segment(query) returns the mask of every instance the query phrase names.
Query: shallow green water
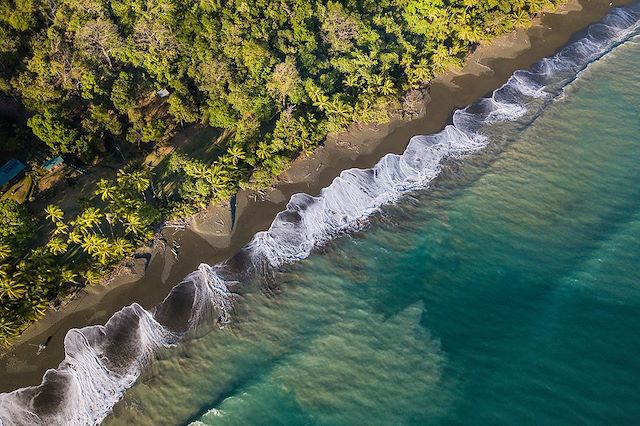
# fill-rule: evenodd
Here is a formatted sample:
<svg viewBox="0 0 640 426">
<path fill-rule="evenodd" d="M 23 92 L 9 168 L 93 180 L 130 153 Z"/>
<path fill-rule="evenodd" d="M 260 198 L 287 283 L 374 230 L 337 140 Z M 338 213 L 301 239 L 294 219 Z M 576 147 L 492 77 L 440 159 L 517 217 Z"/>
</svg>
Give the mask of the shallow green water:
<svg viewBox="0 0 640 426">
<path fill-rule="evenodd" d="M 432 187 L 381 211 L 364 231 L 340 239 L 275 277 L 282 291 L 274 295 L 250 294 L 241 302 L 240 323 L 231 329 L 215 331 L 167 352 L 117 406 L 107 424 L 169 424 L 194 421 L 214 425 L 269 424 L 577 424 L 636 424 L 640 418 L 640 399 L 637 382 L 640 377 L 640 87 L 640 45 L 631 41 L 589 68 L 532 125 L 516 134 L 514 142 L 497 153 L 488 152 L 451 165 Z"/>
</svg>

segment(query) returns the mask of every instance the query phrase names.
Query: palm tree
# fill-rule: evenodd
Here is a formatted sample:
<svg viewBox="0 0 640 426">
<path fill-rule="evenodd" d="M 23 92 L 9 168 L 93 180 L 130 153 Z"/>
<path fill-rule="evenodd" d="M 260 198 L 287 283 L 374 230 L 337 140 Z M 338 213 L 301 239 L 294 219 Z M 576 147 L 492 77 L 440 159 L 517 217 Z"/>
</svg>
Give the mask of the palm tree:
<svg viewBox="0 0 640 426">
<path fill-rule="evenodd" d="M 4 336 L 12 336 L 18 333 L 20 329 L 21 324 L 4 316 L 0 316 L 0 334 L 3 338 L 3 343 L 6 346 L 7 341 L 4 340 Z"/>
<path fill-rule="evenodd" d="M 47 246 L 50 252 L 55 255 L 59 254 L 64 253 L 66 252 L 68 248 L 68 244 L 61 239 L 59 238 L 52 238 L 47 244 Z"/>
<path fill-rule="evenodd" d="M 148 174 L 140 170 L 136 170 L 130 174 L 130 181 L 132 185 L 136 191 L 142 193 L 144 197 L 144 192 L 149 188 L 150 184 L 150 180 Z"/>
<path fill-rule="evenodd" d="M 310 140 L 305 138 L 301 138 L 301 152 L 304 157 L 311 155 L 315 149 L 312 147 L 313 143 L 314 142 Z"/>
<path fill-rule="evenodd" d="M 86 217 L 84 216 L 84 212 L 79 215 L 72 221 L 70 222 L 73 226 L 74 228 L 72 232 L 73 233 L 79 233 L 85 235 L 91 227 L 88 223 Z"/>
<path fill-rule="evenodd" d="M 99 224 L 100 224 L 104 216 L 100 211 L 100 210 L 94 207 L 90 207 L 85 210 L 81 215 L 88 228 L 92 229 L 96 225 L 100 233 L 104 236 L 104 234 Z"/>
<path fill-rule="evenodd" d="M 337 100 L 331 101 L 329 107 L 327 108 L 328 112 L 335 115 L 339 117 L 341 122 L 345 122 L 349 117 L 353 111 L 349 105 L 338 99 Z"/>
<path fill-rule="evenodd" d="M 113 255 L 113 254 L 110 250 L 110 245 L 105 241 L 99 248 L 95 256 L 102 264 L 107 265 L 109 262 L 109 258 L 114 256 Z"/>
<path fill-rule="evenodd" d="M 230 170 L 237 170 L 238 168 L 237 163 L 237 159 L 228 154 L 224 154 L 223 156 L 219 157 L 218 161 L 227 169 Z"/>
<path fill-rule="evenodd" d="M 0 243 L 0 261 L 3 261 L 7 259 L 12 255 L 12 251 L 11 246 L 7 245 L 9 244 Z"/>
<path fill-rule="evenodd" d="M 482 29 L 478 26 L 464 25 L 458 30 L 458 34 L 461 39 L 472 43 L 476 43 L 482 40 L 483 36 Z"/>
<path fill-rule="evenodd" d="M 138 235 L 144 230 L 144 226 L 141 217 L 136 213 L 131 213 L 125 214 L 125 219 L 126 221 L 124 225 L 125 231 L 127 234 L 131 234 Z"/>
<path fill-rule="evenodd" d="M 549 3 L 544 0 L 527 0 L 530 12 L 534 13 L 538 13 L 542 11 Z"/>
<path fill-rule="evenodd" d="M 55 205 L 49 205 L 45 208 L 46 218 L 50 220 L 54 223 L 58 222 L 62 220 L 64 216 L 64 213 L 62 209 Z"/>
<path fill-rule="evenodd" d="M 199 161 L 191 161 L 193 162 L 185 163 L 183 166 L 184 173 L 188 176 L 192 177 L 196 179 L 204 177 L 207 171 L 207 166 Z"/>
<path fill-rule="evenodd" d="M 215 163 L 210 166 L 203 177 L 209 184 L 213 186 L 222 183 L 226 183 L 228 180 L 228 173 L 219 163 Z"/>
<path fill-rule="evenodd" d="M 98 189 L 95 192 L 96 195 L 99 195 L 102 201 L 105 201 L 114 197 L 114 194 L 117 188 L 112 182 L 106 179 L 101 179 L 97 184 Z"/>
<path fill-rule="evenodd" d="M 97 284 L 101 279 L 104 274 L 104 272 L 100 269 L 96 269 L 92 268 L 84 272 L 83 274 L 88 284 L 93 285 L 93 284 Z"/>
<path fill-rule="evenodd" d="M 77 274 L 70 269 L 65 266 L 61 266 L 59 270 L 59 280 L 60 284 L 77 284 Z"/>
<path fill-rule="evenodd" d="M 353 88 L 359 86 L 359 78 L 357 75 L 353 74 L 348 74 L 344 81 L 345 86 Z"/>
<path fill-rule="evenodd" d="M 438 72 L 446 70 L 448 64 L 451 57 L 449 50 L 445 45 L 439 45 L 434 52 L 431 57 L 433 71 L 434 70 Z"/>
<path fill-rule="evenodd" d="M 4 276 L 0 278 L 0 298 L 7 298 L 13 300 L 19 299 L 26 294 L 27 288 L 25 284 L 12 278 L 13 277 Z"/>
<path fill-rule="evenodd" d="M 389 79 L 385 79 L 383 83 L 379 88 L 380 93 L 383 95 L 387 96 L 392 94 L 395 92 L 395 88 L 393 82 Z"/>
<path fill-rule="evenodd" d="M 511 16 L 512 22 L 515 27 L 522 28 L 529 28 L 532 24 L 531 18 L 528 13 L 523 10 L 518 10 Z"/>
<path fill-rule="evenodd" d="M 122 258 L 126 256 L 134 249 L 133 245 L 129 241 L 124 238 L 116 238 L 111 245 L 111 249 L 115 257 Z"/>
<path fill-rule="evenodd" d="M 420 85 L 430 80 L 433 76 L 431 69 L 427 61 L 423 59 L 416 64 L 411 68 L 407 69 L 409 82 L 412 86 Z"/>
<path fill-rule="evenodd" d="M 81 246 L 85 252 L 93 256 L 99 253 L 103 244 L 100 237 L 94 234 L 86 235 L 82 241 Z"/>
<path fill-rule="evenodd" d="M 325 94 L 320 91 L 319 91 L 310 99 L 312 99 L 313 105 L 317 107 L 320 111 L 324 111 L 328 108 L 329 104 L 329 98 Z"/>
<path fill-rule="evenodd" d="M 129 173 L 128 173 L 123 169 L 119 169 L 121 170 L 118 170 L 116 180 L 118 185 L 124 187 L 128 187 L 130 178 Z"/>
<path fill-rule="evenodd" d="M 55 228 L 53 232 L 54 237 L 55 236 L 63 234 L 67 234 L 68 230 L 68 225 L 61 221 L 55 223 Z"/>
<path fill-rule="evenodd" d="M 246 154 L 244 150 L 239 146 L 235 145 L 228 148 L 228 154 L 230 155 L 232 164 L 236 165 L 240 160 L 244 160 L 246 158 Z"/>
<path fill-rule="evenodd" d="M 28 257 L 28 264 L 32 269 L 45 271 L 47 269 L 54 263 L 54 260 L 50 254 L 49 250 L 46 249 L 46 247 L 37 247 L 31 251 Z"/>
<path fill-rule="evenodd" d="M 497 11 L 489 15 L 490 19 L 486 24 L 487 28 L 494 34 L 499 34 L 506 31 L 513 29 L 512 24 L 504 13 L 500 11 Z"/>
<path fill-rule="evenodd" d="M 373 74 L 375 75 L 370 76 L 370 81 L 373 86 L 380 86 L 382 85 L 384 81 L 384 77 L 382 75 L 378 74 Z"/>
<path fill-rule="evenodd" d="M 120 218 L 124 217 L 127 212 L 140 210 L 144 205 L 142 201 L 138 199 L 130 197 L 123 197 L 118 199 L 118 203 L 109 206 L 110 212 L 114 214 L 116 218 L 122 221 Z"/>
<path fill-rule="evenodd" d="M 309 86 L 308 92 L 309 98 L 313 101 L 311 102 L 316 102 L 320 97 L 323 93 L 321 89 L 313 83 L 310 88 Z"/>
<path fill-rule="evenodd" d="M 83 234 L 81 233 L 79 229 L 74 229 L 68 236 L 68 241 L 69 241 L 76 244 L 81 244 L 83 238 Z"/>
<path fill-rule="evenodd" d="M 84 251 L 88 253 L 93 257 L 97 259 L 100 263 L 104 264 L 108 264 L 108 258 L 112 256 L 111 248 L 109 243 L 107 239 L 94 234 L 86 236 L 82 243 L 82 247 Z"/>
<path fill-rule="evenodd" d="M 256 151 L 256 155 L 257 155 L 259 159 L 263 160 L 263 161 L 268 159 L 273 156 L 271 155 L 273 154 L 269 146 L 266 142 L 263 141 L 258 144 L 258 148 Z"/>
<path fill-rule="evenodd" d="M 41 317 L 45 314 L 49 304 L 47 300 L 43 297 L 39 297 L 30 300 L 29 308 L 31 312 L 28 319 L 35 320 Z"/>
</svg>

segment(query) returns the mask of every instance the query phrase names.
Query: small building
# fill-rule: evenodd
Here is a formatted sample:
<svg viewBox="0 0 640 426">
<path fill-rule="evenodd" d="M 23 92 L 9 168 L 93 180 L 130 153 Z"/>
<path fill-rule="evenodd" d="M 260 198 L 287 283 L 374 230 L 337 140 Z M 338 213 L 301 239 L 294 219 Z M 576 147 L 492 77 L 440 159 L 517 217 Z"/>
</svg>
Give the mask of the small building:
<svg viewBox="0 0 640 426">
<path fill-rule="evenodd" d="M 163 99 L 169 96 L 170 92 L 166 89 L 159 90 L 156 94 L 158 98 Z"/>
<path fill-rule="evenodd" d="M 58 170 L 64 166 L 64 160 L 61 156 L 57 156 L 44 162 L 41 166 L 48 172 L 54 172 Z"/>
<path fill-rule="evenodd" d="M 9 159 L 0 169 L 0 193 L 4 193 L 8 189 L 21 178 L 24 174 L 27 165 L 16 159 Z"/>
</svg>

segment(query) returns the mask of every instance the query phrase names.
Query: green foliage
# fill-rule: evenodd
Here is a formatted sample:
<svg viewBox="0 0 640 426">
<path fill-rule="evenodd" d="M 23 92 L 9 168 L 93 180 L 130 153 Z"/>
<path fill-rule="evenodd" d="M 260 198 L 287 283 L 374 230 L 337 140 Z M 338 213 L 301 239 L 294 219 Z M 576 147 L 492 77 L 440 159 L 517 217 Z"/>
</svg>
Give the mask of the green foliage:
<svg viewBox="0 0 640 426">
<path fill-rule="evenodd" d="M 41 114 L 36 114 L 28 120 L 28 125 L 36 136 L 45 143 L 56 153 L 68 153 L 73 152 L 80 138 L 79 132 L 60 118 L 54 111 L 47 109 Z"/>
<path fill-rule="evenodd" d="M 133 78 L 131 75 L 121 70 L 117 79 L 113 83 L 111 90 L 111 95 L 110 99 L 115 108 L 122 113 L 126 113 L 131 108 L 135 106 L 135 98 L 132 80 Z"/>
<path fill-rule="evenodd" d="M 20 247 L 25 245 L 33 230 L 34 220 L 32 216 L 24 206 L 11 199 L 4 199 L 0 201 L 0 244 L 15 247 L 16 246 Z"/>
<path fill-rule="evenodd" d="M 158 119 L 159 120 L 154 120 L 146 124 L 141 130 L 141 138 L 140 138 L 142 142 L 150 142 L 160 140 L 164 135 L 167 129 L 165 124 L 162 120 Z"/>
<path fill-rule="evenodd" d="M 66 294 L 79 285 L 98 283 L 113 265 L 132 253 L 136 247 L 152 238 L 153 234 L 152 227 L 161 217 L 161 202 L 151 200 L 152 175 L 147 170 L 131 167 L 119 171 L 115 180 L 102 179 L 98 184 L 95 202 L 89 204 L 74 219 L 66 220 L 64 211 L 55 205 L 46 206 L 43 217 L 53 225 L 48 240 L 40 246 L 28 247 L 26 243 L 33 230 L 35 221 L 25 207 L 10 200 L 0 201 L 0 332 L 0 340 L 5 340 L 20 333 L 32 321 L 43 315 L 50 302 Z"/>
<path fill-rule="evenodd" d="M 90 110 L 90 114 L 85 128 L 91 129 L 102 129 L 106 130 L 114 136 L 122 135 L 122 125 L 114 111 L 108 110 L 104 107 L 100 105 L 93 105 Z"/>
<path fill-rule="evenodd" d="M 287 97 L 292 103 L 297 104 L 304 100 L 304 94 L 300 77 L 294 61 L 290 56 L 285 61 L 276 65 L 270 79 L 266 87 L 271 96 L 282 101 L 283 106 L 286 105 Z"/>
<path fill-rule="evenodd" d="M 296 117 L 315 116 L 325 132 L 345 130 L 352 122 L 386 119 L 385 109 L 409 88 L 421 88 L 438 72 L 460 66 L 464 57 L 478 42 L 513 29 L 530 25 L 531 16 L 561 0 L 398 0 L 347 2 L 323 0 L 235 1 L 222 3 L 209 1 L 188 3 L 176 0 L 153 2 L 146 0 L 93 1 L 38 2 L 31 0 L 8 0 L 0 4 L 0 64 L 0 90 L 20 98 L 33 114 L 30 124 L 34 134 L 55 152 L 76 153 L 87 158 L 100 151 L 105 135 L 138 144 L 165 141 L 178 125 L 200 122 L 236 131 L 236 139 L 247 151 L 259 141 L 280 143 L 269 133 L 281 115 L 293 105 Z M 158 88 L 168 88 L 172 95 L 163 102 L 153 97 Z"/>
<path fill-rule="evenodd" d="M 213 201 L 219 201 L 230 197 L 237 189 L 239 173 L 238 164 L 244 156 L 244 150 L 230 147 L 230 154 L 210 165 L 204 163 L 179 154 L 173 154 L 170 160 L 170 169 L 175 173 L 182 175 L 184 179 L 180 189 L 180 194 L 183 199 L 193 204 L 203 206 Z"/>
<path fill-rule="evenodd" d="M 193 213 L 196 207 L 228 198 L 240 188 L 265 188 L 299 155 L 309 155 L 331 132 L 343 131 L 356 122 L 387 122 L 390 111 L 399 108 L 399 99 L 409 90 L 424 88 L 436 73 L 461 66 L 466 55 L 480 42 L 531 23 L 531 16 L 561 0 L 362 0 L 353 2 L 328 0 L 185 1 L 173 0 L 66 0 L 62 1 L 0 0 L 0 92 L 20 100 L 31 114 L 28 124 L 34 135 L 54 152 L 76 154 L 88 161 L 103 151 L 105 140 L 128 141 L 143 150 L 166 141 L 180 125 L 200 122 L 224 130 L 230 136 L 214 157 L 205 162 L 177 154 L 170 159 L 169 173 L 179 186 L 172 194 L 162 194 L 163 182 L 158 181 L 146 170 L 126 166 L 114 180 L 100 180 L 94 203 L 89 201 L 78 216 L 68 221 L 54 205 L 46 210 L 51 237 L 42 246 L 26 247 L 34 221 L 22 206 L 3 201 L 0 222 L 0 340 L 17 334 L 42 314 L 50 302 L 79 284 L 98 282 L 111 266 L 153 235 L 152 225 L 162 218 Z M 0 122 L 4 150 L 28 149 L 32 140 Z M 167 89 L 171 96 L 160 99 L 156 94 L 161 89 Z"/>
</svg>

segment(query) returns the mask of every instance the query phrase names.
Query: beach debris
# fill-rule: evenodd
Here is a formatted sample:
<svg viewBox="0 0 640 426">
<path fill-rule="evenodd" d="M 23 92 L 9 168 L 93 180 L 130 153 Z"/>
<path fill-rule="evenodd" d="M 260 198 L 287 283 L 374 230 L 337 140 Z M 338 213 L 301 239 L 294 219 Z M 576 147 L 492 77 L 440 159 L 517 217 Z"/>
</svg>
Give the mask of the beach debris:
<svg viewBox="0 0 640 426">
<path fill-rule="evenodd" d="M 53 337 L 51 334 L 45 341 L 37 345 L 31 345 L 33 346 L 37 346 L 38 348 L 36 355 L 40 355 L 41 352 L 48 347 L 49 344 Z"/>
<path fill-rule="evenodd" d="M 407 92 L 402 101 L 402 113 L 403 117 L 414 117 L 420 114 L 424 107 L 424 94 L 421 90 L 412 89 Z"/>
<path fill-rule="evenodd" d="M 181 218 L 176 220 L 168 221 L 163 224 L 162 228 L 169 228 L 184 229 L 186 228 L 188 224 L 186 220 Z"/>
<path fill-rule="evenodd" d="M 171 246 L 170 249 L 174 255 L 176 260 L 178 259 L 179 255 L 179 250 L 181 246 L 182 245 L 176 244 L 178 243 L 174 241 Z"/>
</svg>

